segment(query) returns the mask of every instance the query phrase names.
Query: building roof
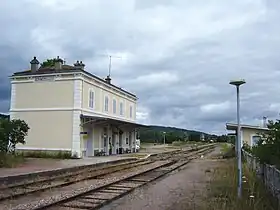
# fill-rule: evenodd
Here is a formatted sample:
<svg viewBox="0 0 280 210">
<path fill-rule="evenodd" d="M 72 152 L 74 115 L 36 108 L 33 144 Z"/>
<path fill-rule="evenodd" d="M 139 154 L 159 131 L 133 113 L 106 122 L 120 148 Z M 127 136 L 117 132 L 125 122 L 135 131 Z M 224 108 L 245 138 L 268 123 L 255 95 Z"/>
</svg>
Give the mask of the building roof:
<svg viewBox="0 0 280 210">
<path fill-rule="evenodd" d="M 120 119 L 116 119 L 108 117 L 91 116 L 89 115 L 82 114 L 79 116 L 83 119 L 88 119 L 91 121 L 89 122 L 102 123 L 106 123 L 114 125 L 129 125 L 135 127 L 147 127 L 147 125 L 140 124 L 135 122 L 132 122 L 124 121 Z"/>
<path fill-rule="evenodd" d="M 253 129 L 260 130 L 269 130 L 268 128 L 259 126 L 251 125 L 249 125 L 241 124 L 241 128 Z M 238 125 L 235 123 L 226 123 L 226 129 L 229 130 L 236 130 Z"/>
<path fill-rule="evenodd" d="M 105 83 L 131 96 L 136 98 L 136 95 L 121 88 L 114 85 L 110 83 L 108 83 L 103 79 L 86 71 L 81 68 L 79 68 L 69 65 L 62 65 L 62 68 L 60 69 L 55 69 L 55 67 L 41 67 L 35 72 L 31 72 L 31 70 L 28 70 L 19 72 L 15 72 L 12 76 L 13 77 L 19 76 L 38 75 L 48 74 L 57 73 L 83 73 L 103 83 Z"/>
</svg>

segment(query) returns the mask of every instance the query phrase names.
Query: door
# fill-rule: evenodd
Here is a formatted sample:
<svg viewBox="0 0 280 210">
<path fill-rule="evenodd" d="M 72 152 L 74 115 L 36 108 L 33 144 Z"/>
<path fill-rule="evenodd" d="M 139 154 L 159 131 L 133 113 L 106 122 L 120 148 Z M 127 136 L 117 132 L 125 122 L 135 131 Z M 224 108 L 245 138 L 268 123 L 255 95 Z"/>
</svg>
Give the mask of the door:
<svg viewBox="0 0 280 210">
<path fill-rule="evenodd" d="M 93 139 L 89 137 L 87 140 L 86 155 L 87 157 L 92 156 L 93 152 Z"/>
<path fill-rule="evenodd" d="M 112 154 L 116 154 L 116 134 L 113 133 L 112 138 Z"/>
<path fill-rule="evenodd" d="M 104 151 L 107 156 L 108 153 L 108 145 L 107 147 L 108 137 L 106 136 L 103 137 L 104 147 Z"/>
<path fill-rule="evenodd" d="M 129 148 L 132 149 L 132 132 L 129 132 L 129 137 L 128 142 L 129 144 Z"/>
<path fill-rule="evenodd" d="M 108 155 L 109 150 L 108 147 L 108 132 L 107 127 L 104 127 L 103 130 L 103 146 L 105 154 Z"/>
<path fill-rule="evenodd" d="M 118 154 L 122 154 L 123 153 L 122 150 L 123 150 L 122 145 L 122 138 L 123 134 L 121 133 L 119 133 L 119 150 Z"/>
<path fill-rule="evenodd" d="M 94 155 L 93 154 L 93 143 L 92 132 L 91 134 L 88 130 L 87 132 L 88 133 L 84 135 L 84 145 L 85 155 L 86 157 Z"/>
</svg>

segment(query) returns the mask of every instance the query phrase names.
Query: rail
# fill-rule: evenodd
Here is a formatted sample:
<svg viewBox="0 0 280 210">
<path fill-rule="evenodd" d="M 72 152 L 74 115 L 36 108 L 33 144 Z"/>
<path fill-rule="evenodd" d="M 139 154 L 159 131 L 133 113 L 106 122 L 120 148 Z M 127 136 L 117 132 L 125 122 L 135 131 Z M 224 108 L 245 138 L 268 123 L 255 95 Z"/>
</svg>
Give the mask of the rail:
<svg viewBox="0 0 280 210">
<path fill-rule="evenodd" d="M 85 187 L 75 187 L 75 190 L 70 191 L 48 197 L 46 197 L 42 200 L 38 200 L 33 202 L 21 205 L 16 206 L 10 209 L 16 210 L 23 209 L 37 210 L 46 209 L 69 209 L 68 206 L 76 207 L 80 206 L 81 207 L 87 204 L 88 206 L 88 200 L 86 201 L 85 196 L 88 197 L 96 198 L 95 201 L 99 199 L 98 205 L 92 205 L 92 208 L 88 209 L 94 209 L 98 206 L 100 207 L 106 203 L 110 202 L 117 197 L 119 197 L 133 189 L 156 179 L 161 176 L 174 170 L 188 163 L 192 159 L 198 157 L 198 155 L 207 153 L 211 151 L 214 147 L 214 145 L 209 145 L 208 147 L 204 147 L 190 153 L 186 153 L 186 151 L 176 154 L 172 154 L 172 158 L 167 157 L 163 160 L 152 161 L 150 164 L 139 166 L 127 171 L 119 171 L 110 175 L 104 175 L 88 181 Z M 141 184 L 133 187 L 125 187 L 121 189 L 119 193 L 115 193 L 116 196 L 111 197 L 107 199 L 100 200 L 97 195 L 104 193 L 106 193 L 110 195 L 115 194 L 110 191 L 118 190 L 119 186 L 125 183 L 130 183 L 132 182 L 142 183 Z M 173 156 L 179 155 L 177 159 Z M 148 178 L 143 178 L 148 174 Z M 82 204 L 81 202 L 85 202 Z"/>
</svg>

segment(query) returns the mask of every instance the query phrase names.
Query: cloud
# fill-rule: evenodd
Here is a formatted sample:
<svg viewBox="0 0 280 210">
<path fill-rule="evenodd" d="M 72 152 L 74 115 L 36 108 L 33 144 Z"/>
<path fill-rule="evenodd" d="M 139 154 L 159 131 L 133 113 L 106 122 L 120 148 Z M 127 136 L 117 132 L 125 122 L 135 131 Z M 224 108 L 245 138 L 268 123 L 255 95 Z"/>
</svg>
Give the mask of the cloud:
<svg viewBox="0 0 280 210">
<path fill-rule="evenodd" d="M 41 61 L 47 58 L 59 55 L 71 64 L 78 60 L 83 60 L 88 71 L 102 77 L 106 77 L 108 70 L 108 58 L 105 54 L 110 54 L 122 58 L 112 58 L 112 82 L 137 94 L 139 101 L 137 119 L 142 123 L 168 125 L 219 133 L 224 132 L 225 122 L 236 120 L 236 90 L 228 84 L 229 80 L 237 78 L 244 78 L 247 82 L 241 89 L 241 116 L 244 123 L 256 123 L 265 115 L 271 118 L 278 117 L 280 100 L 278 94 L 280 73 L 279 69 L 280 29 L 279 23 L 280 13 L 280 3 L 275 0 L 268 1 L 262 0 L 238 0 L 229 2 L 221 0 L 205 1 L 175 0 L 171 1 L 163 0 L 122 0 L 118 1 L 106 0 L 40 0 L 22 0 L 17 2 L 11 1 L 1 1 L 0 6 L 0 23 L 6 27 L 0 34 L 0 52 L 1 84 L 0 89 L 2 104 L 0 111 L 4 112 L 8 111 L 9 91 L 9 81 L 6 77 L 13 72 L 28 68 L 30 59 L 36 54 Z"/>
</svg>

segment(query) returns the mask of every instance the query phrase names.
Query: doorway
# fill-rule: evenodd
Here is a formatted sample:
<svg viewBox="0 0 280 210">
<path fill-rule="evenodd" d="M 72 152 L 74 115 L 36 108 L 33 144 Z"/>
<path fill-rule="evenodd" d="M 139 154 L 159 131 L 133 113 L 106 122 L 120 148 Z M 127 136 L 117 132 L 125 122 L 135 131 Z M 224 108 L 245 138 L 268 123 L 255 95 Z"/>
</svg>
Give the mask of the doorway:
<svg viewBox="0 0 280 210">
<path fill-rule="evenodd" d="M 112 154 L 116 154 L 116 135 L 117 134 L 113 133 L 112 138 Z"/>
<path fill-rule="evenodd" d="M 83 134 L 84 144 L 84 156 L 88 157 L 93 155 L 93 143 L 92 132 L 91 132 L 88 130 L 86 134 Z"/>
<path fill-rule="evenodd" d="M 118 154 L 122 154 L 123 152 L 122 143 L 122 139 L 123 135 L 121 131 L 119 134 L 119 150 Z"/>
<path fill-rule="evenodd" d="M 128 138 L 129 142 L 128 140 L 129 145 L 129 149 L 132 150 L 132 132 L 129 132 L 129 140 Z"/>
</svg>

